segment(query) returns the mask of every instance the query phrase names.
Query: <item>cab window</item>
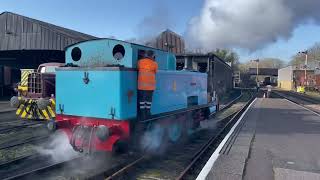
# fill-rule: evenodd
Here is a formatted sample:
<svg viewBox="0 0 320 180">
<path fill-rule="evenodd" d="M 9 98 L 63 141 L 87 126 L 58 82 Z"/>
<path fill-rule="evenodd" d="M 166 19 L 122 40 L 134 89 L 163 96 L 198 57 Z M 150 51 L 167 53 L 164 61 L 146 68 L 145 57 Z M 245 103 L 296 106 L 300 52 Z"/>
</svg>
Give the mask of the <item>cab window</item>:
<svg viewBox="0 0 320 180">
<path fill-rule="evenodd" d="M 141 59 L 145 58 L 145 52 L 146 54 L 145 50 L 138 50 L 138 60 Z"/>
<path fill-rule="evenodd" d="M 43 66 L 41 67 L 40 68 L 40 73 L 45 73 L 45 67 Z"/>
<path fill-rule="evenodd" d="M 57 66 L 48 66 L 46 67 L 45 68 L 45 72 L 48 73 L 54 73 L 55 72 L 55 68 L 57 68 Z"/>
<path fill-rule="evenodd" d="M 55 72 L 55 68 L 57 68 L 57 66 L 44 66 L 40 67 L 40 73 L 54 73 Z"/>
</svg>

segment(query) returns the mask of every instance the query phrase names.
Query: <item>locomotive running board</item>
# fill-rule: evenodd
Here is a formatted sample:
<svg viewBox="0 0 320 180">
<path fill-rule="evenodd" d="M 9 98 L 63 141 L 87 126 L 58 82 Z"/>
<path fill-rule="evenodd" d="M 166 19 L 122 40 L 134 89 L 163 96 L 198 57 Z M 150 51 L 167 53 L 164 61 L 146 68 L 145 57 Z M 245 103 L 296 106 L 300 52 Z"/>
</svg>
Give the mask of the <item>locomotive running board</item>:
<svg viewBox="0 0 320 180">
<path fill-rule="evenodd" d="M 145 120 L 139 122 L 144 123 L 148 122 L 153 121 L 167 117 L 174 116 L 172 115 L 177 115 L 179 114 L 188 112 L 201 109 L 206 108 L 213 106 L 214 106 L 214 103 L 209 103 L 209 104 L 193 106 L 188 108 L 181 109 L 174 111 L 167 112 L 158 114 L 157 115 L 153 115 L 149 118 Z"/>
</svg>

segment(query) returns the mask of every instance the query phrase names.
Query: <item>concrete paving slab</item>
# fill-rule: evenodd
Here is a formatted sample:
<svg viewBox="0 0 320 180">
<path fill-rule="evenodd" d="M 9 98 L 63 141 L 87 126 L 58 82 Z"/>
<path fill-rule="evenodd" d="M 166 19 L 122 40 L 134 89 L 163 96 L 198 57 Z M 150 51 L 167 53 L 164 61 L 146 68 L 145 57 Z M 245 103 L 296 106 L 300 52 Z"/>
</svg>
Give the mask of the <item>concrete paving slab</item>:
<svg viewBox="0 0 320 180">
<path fill-rule="evenodd" d="M 228 152 L 230 153 L 242 155 L 247 157 L 249 153 L 250 146 L 234 145 L 230 148 L 232 149 Z"/>
<path fill-rule="evenodd" d="M 239 160 L 241 162 L 245 163 L 247 158 L 248 157 L 242 154 L 240 154 L 236 152 L 230 152 L 226 155 L 232 159 Z"/>
<path fill-rule="evenodd" d="M 274 168 L 274 179 L 277 180 L 320 180 L 320 175 L 319 173 L 315 173 L 304 171 L 298 171 L 290 169 L 276 168 Z"/>
<path fill-rule="evenodd" d="M 238 137 L 250 137 L 252 140 L 254 133 L 255 132 L 247 132 L 241 131 L 238 135 Z"/>
<path fill-rule="evenodd" d="M 242 178 L 242 176 L 240 175 L 235 174 L 223 173 L 219 173 L 219 174 L 212 172 L 212 173 L 210 172 L 208 176 L 207 175 L 206 180 L 241 180 Z"/>
<path fill-rule="evenodd" d="M 318 170 L 320 169 L 320 144 L 314 142 L 318 142 L 320 138 L 320 117 L 298 106 L 283 99 L 261 99 L 261 104 L 252 108 L 254 110 L 260 109 L 256 124 L 255 138 L 252 144 L 250 157 L 246 165 L 246 171 L 244 177 L 245 180 L 263 179 L 267 180 L 275 179 L 274 168 L 293 168 L 296 170 L 303 170 L 308 172 Z M 286 171 L 279 171 L 277 176 L 283 178 Z M 249 115 L 248 119 L 253 119 Z"/>
<path fill-rule="evenodd" d="M 226 155 L 221 155 L 217 160 L 214 165 L 212 171 L 214 171 L 216 173 L 225 173 L 242 175 L 242 174 L 245 164 L 242 160 L 236 159 L 230 156 Z"/>
<path fill-rule="evenodd" d="M 273 180 L 273 169 L 272 162 L 270 156 L 270 155 L 266 150 L 262 149 L 253 149 L 250 151 L 252 151 L 248 160 L 246 161 L 248 162 L 245 167 L 246 168 L 246 172 L 244 172 L 244 178 L 242 179 L 251 180 Z"/>
<path fill-rule="evenodd" d="M 252 138 L 253 137 L 247 136 L 240 136 L 240 137 L 238 136 L 234 142 L 233 144 L 236 145 L 244 146 L 248 146 L 249 148 Z"/>
<path fill-rule="evenodd" d="M 207 179 L 236 179 L 238 178 L 246 180 L 263 180 L 312 179 L 319 179 L 320 169 L 320 143 L 318 143 L 320 138 L 320 116 L 311 112 L 283 99 L 262 98 L 257 100 L 244 117 L 243 120 L 245 123 L 235 140 L 229 152 L 225 154 L 220 154 Z M 241 167 L 245 163 L 241 173 Z M 215 177 L 210 177 L 211 174 Z"/>
</svg>

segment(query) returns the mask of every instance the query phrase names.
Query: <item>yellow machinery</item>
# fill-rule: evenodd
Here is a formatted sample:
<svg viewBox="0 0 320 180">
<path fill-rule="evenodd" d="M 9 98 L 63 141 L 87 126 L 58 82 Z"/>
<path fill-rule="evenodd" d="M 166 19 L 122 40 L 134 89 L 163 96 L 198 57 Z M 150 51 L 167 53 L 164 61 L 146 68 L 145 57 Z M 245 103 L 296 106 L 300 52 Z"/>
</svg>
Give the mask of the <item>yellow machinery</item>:
<svg viewBox="0 0 320 180">
<path fill-rule="evenodd" d="M 33 69 L 21 69 L 21 80 L 17 88 L 18 96 L 12 97 L 10 102 L 12 107 L 17 108 L 16 115 L 24 119 L 43 120 L 54 120 L 56 115 L 55 112 L 55 68 L 60 66 L 64 64 L 58 63 L 44 63 L 46 64 L 41 64 L 37 70 Z"/>
<path fill-rule="evenodd" d="M 298 86 L 297 88 L 297 92 L 300 93 L 305 93 L 305 87 L 303 86 Z"/>
</svg>

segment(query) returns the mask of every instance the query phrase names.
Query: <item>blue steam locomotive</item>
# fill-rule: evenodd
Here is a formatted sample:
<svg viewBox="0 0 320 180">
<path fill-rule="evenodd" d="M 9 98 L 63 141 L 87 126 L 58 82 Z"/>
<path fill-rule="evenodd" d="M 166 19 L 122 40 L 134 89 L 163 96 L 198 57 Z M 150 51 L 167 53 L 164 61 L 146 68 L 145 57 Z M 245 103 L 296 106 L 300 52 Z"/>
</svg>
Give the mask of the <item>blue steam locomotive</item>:
<svg viewBox="0 0 320 180">
<path fill-rule="evenodd" d="M 199 124 L 199 120 L 204 119 L 208 112 L 209 107 L 207 95 L 207 73 L 192 72 L 184 70 L 180 71 L 176 70 L 176 57 L 171 53 L 136 44 L 113 39 L 98 39 L 77 43 L 66 48 L 66 66 L 57 68 L 56 71 L 56 117 L 55 126 L 59 129 L 63 130 L 68 136 L 71 144 L 75 150 L 82 151 L 86 150 L 111 151 L 117 149 L 119 144 L 127 144 L 131 142 L 133 135 L 137 130 L 137 124 L 143 124 L 147 125 L 146 131 L 151 131 L 156 125 L 160 132 L 161 136 L 167 136 L 173 142 L 177 141 L 185 131 L 196 128 Z M 142 51 L 147 51 L 149 50 L 153 51 L 159 70 L 156 75 L 156 90 L 154 91 L 151 111 L 152 115 L 151 119 L 140 122 L 136 119 L 138 115 L 137 96 L 137 62 Z"/>
</svg>

